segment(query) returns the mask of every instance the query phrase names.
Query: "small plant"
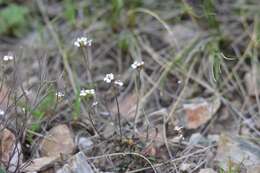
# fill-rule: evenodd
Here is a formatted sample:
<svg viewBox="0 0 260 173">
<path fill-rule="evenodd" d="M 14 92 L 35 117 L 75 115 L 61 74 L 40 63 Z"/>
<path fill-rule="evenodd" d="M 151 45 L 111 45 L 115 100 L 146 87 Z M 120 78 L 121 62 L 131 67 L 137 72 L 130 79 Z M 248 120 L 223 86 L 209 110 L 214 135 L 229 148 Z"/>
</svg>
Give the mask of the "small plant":
<svg viewBox="0 0 260 173">
<path fill-rule="evenodd" d="M 65 5 L 65 9 L 64 14 L 65 17 L 71 25 L 75 25 L 76 21 L 76 6 L 74 1 L 72 0 L 65 0 L 64 5 Z"/>
<path fill-rule="evenodd" d="M 222 168 L 220 168 L 220 173 L 240 173 L 241 172 L 241 168 L 240 165 L 237 165 L 233 164 L 229 159 L 228 163 L 228 167 L 227 170 L 225 170 Z"/>
<path fill-rule="evenodd" d="M 14 4 L 11 3 L 2 9 L 1 8 L 0 15 L 0 35 L 3 34 L 18 36 L 21 36 L 24 31 L 25 31 L 26 27 L 28 24 L 26 18 L 28 15 L 29 11 L 27 7 Z"/>
<path fill-rule="evenodd" d="M 116 103 L 117 109 L 117 116 L 120 136 L 120 140 L 122 140 L 123 134 L 122 135 L 121 119 L 121 115 L 119 107 L 118 96 L 117 97 L 119 90 L 118 86 L 119 87 L 122 87 L 124 83 L 119 80 L 115 80 L 114 74 L 110 73 L 108 75 L 107 73 L 104 79 L 104 82 L 109 83 L 112 88 Z"/>
<path fill-rule="evenodd" d="M 35 107 L 31 107 L 22 102 L 19 103 L 19 105 L 22 109 L 25 114 L 29 113 L 31 114 L 33 118 L 31 123 L 30 124 L 29 131 L 32 133 L 28 133 L 27 140 L 31 143 L 35 132 L 39 132 L 41 129 L 41 123 L 44 118 L 50 114 L 53 114 L 54 110 L 56 106 L 58 96 L 56 94 L 55 90 L 51 88 L 47 93 L 39 102 Z"/>
<path fill-rule="evenodd" d="M 214 4 L 212 0 L 204 0 L 203 3 L 203 12 L 207 20 L 208 24 L 211 29 L 214 29 L 219 30 L 219 24 L 216 18 L 215 9 Z"/>
</svg>

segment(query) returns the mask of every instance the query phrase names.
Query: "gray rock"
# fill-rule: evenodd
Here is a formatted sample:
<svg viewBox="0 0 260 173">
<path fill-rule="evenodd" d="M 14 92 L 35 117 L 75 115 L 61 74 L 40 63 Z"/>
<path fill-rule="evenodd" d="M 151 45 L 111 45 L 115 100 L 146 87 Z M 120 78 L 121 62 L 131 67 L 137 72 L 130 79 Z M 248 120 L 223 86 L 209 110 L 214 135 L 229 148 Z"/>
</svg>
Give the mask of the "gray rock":
<svg viewBox="0 0 260 173">
<path fill-rule="evenodd" d="M 77 145 L 80 151 L 84 151 L 88 150 L 92 148 L 94 143 L 93 142 L 90 138 L 82 136 L 83 137 L 79 137 L 77 141 Z"/>
<path fill-rule="evenodd" d="M 203 168 L 205 169 L 200 169 L 199 173 L 217 173 L 217 172 L 210 168 Z"/>
<path fill-rule="evenodd" d="M 94 171 L 90 165 L 87 160 L 87 158 L 83 152 L 80 152 L 75 155 L 69 160 L 68 164 L 65 164 L 62 169 L 58 170 L 59 173 L 94 173 Z"/>
<path fill-rule="evenodd" d="M 215 160 L 219 162 L 221 169 L 222 167 L 225 171 L 228 168 L 230 161 L 235 164 L 240 165 L 242 165 L 241 164 L 247 168 L 255 167 L 256 166 L 260 164 L 260 147 L 256 145 L 248 140 L 238 136 L 221 135 L 219 140 L 217 154 Z"/>
</svg>

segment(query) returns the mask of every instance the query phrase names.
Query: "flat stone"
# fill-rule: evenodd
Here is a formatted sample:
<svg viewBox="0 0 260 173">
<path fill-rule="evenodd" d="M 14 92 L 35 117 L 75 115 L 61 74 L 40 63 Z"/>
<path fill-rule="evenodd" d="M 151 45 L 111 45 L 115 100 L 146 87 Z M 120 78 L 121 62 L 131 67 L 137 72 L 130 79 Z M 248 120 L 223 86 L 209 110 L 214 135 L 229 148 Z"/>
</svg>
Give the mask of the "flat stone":
<svg viewBox="0 0 260 173">
<path fill-rule="evenodd" d="M 5 128 L 0 131 L 0 155 L 1 163 L 5 164 L 4 165 L 4 166 L 9 165 L 8 169 L 6 169 L 10 172 L 14 172 L 18 166 L 22 163 L 23 156 L 22 149 L 21 145 L 19 141 L 17 143 L 15 135 L 9 130 Z"/>
<path fill-rule="evenodd" d="M 84 154 L 83 152 L 80 152 L 76 154 L 68 161 L 68 163 L 63 166 L 64 167 L 60 169 L 56 172 L 61 173 L 94 173 L 94 171 L 88 162 L 87 158 Z"/>
<path fill-rule="evenodd" d="M 42 140 L 40 149 L 42 157 L 43 156 L 57 156 L 61 154 L 72 154 L 75 148 L 75 144 L 73 138 L 73 136 L 67 125 L 62 124 L 64 125 L 59 125 L 52 128 L 48 133 L 43 140 Z"/>
<path fill-rule="evenodd" d="M 188 101 L 190 102 L 183 105 L 184 115 L 185 120 L 184 126 L 189 129 L 195 129 L 199 127 L 209 121 L 211 118 L 216 112 L 220 106 L 220 100 L 219 98 L 209 99 L 200 98 L 196 98 Z"/>
<path fill-rule="evenodd" d="M 27 165 L 25 166 L 23 167 L 25 168 L 20 171 L 25 172 L 43 171 L 51 167 L 58 158 L 59 157 L 40 157 L 42 158 L 37 158 L 30 161 L 24 163 L 24 165 Z"/>
<path fill-rule="evenodd" d="M 237 136 L 226 135 L 222 134 L 219 140 L 217 154 L 215 160 L 219 162 L 221 168 L 225 170 L 229 169 L 228 168 L 228 163 L 232 162 L 230 163 L 237 165 L 241 165 L 241 164 L 247 168 L 255 167 L 256 166 L 260 164 L 260 147 L 249 141 L 248 140 L 241 137 Z"/>
<path fill-rule="evenodd" d="M 205 169 L 200 169 L 199 173 L 217 173 L 217 172 L 210 168 L 203 168 Z"/>
</svg>

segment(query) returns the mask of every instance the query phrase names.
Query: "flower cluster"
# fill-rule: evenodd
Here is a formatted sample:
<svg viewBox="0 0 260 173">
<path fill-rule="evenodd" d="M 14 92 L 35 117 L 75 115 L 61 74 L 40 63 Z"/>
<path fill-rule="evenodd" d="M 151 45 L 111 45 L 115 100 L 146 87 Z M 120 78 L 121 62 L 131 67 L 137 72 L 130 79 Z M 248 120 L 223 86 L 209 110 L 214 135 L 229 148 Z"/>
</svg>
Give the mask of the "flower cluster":
<svg viewBox="0 0 260 173">
<path fill-rule="evenodd" d="M 117 80 L 113 82 L 115 83 L 113 84 L 120 86 L 121 87 L 125 84 L 121 81 L 119 80 Z"/>
<path fill-rule="evenodd" d="M 107 73 L 104 79 L 105 82 L 107 83 L 111 83 L 114 79 L 114 74 L 113 73 L 109 73 L 108 75 Z"/>
<path fill-rule="evenodd" d="M 78 47 L 91 46 L 92 44 L 92 39 L 90 39 L 86 37 L 79 37 L 79 39 L 78 37 L 74 43 L 74 46 Z"/>
<path fill-rule="evenodd" d="M 144 66 L 144 62 L 142 61 L 134 61 L 133 65 L 132 63 L 131 66 L 134 70 L 135 69 L 140 68 Z"/>
<path fill-rule="evenodd" d="M 112 82 L 116 85 L 121 87 L 125 84 L 123 82 L 119 80 L 115 80 L 114 75 L 113 73 L 109 73 L 108 75 L 107 73 L 104 79 L 105 82 L 110 84 Z"/>
<path fill-rule="evenodd" d="M 10 55 L 5 55 L 3 58 L 4 61 L 10 61 L 14 59 L 14 57 Z"/>
<path fill-rule="evenodd" d="M 95 95 L 95 90 L 93 89 L 85 89 L 80 91 L 80 96 L 85 97 L 83 96 L 91 95 L 91 96 Z"/>
<path fill-rule="evenodd" d="M 98 102 L 96 101 L 92 103 L 92 107 L 94 107 L 98 105 Z"/>
<path fill-rule="evenodd" d="M 64 97 L 65 95 L 65 94 L 61 92 L 57 92 L 56 95 L 58 97 Z"/>
</svg>

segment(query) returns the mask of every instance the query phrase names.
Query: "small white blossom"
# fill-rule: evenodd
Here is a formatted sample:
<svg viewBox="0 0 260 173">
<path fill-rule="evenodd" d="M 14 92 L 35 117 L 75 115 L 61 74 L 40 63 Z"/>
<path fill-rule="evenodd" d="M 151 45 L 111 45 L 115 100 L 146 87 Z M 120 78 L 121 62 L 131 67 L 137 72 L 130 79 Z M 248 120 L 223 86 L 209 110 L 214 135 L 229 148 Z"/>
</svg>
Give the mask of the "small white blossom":
<svg viewBox="0 0 260 173">
<path fill-rule="evenodd" d="M 58 97 L 64 97 L 65 95 L 65 94 L 61 92 L 57 92 L 56 95 Z"/>
<path fill-rule="evenodd" d="M 5 55 L 3 58 L 4 61 L 10 61 L 14 59 L 15 58 L 11 55 Z"/>
<path fill-rule="evenodd" d="M 175 125 L 174 130 L 179 131 L 180 131 L 184 128 L 181 126 L 176 126 Z"/>
<path fill-rule="evenodd" d="M 105 78 L 104 79 L 105 82 L 108 83 L 112 83 L 110 82 L 114 80 L 114 74 L 110 73 L 111 74 L 106 74 Z"/>
<path fill-rule="evenodd" d="M 84 90 L 81 90 L 80 92 L 80 96 L 84 96 L 82 97 L 89 95 L 95 95 L 95 90 L 93 89 L 88 89 Z"/>
<path fill-rule="evenodd" d="M 96 101 L 92 103 L 92 107 L 94 107 L 98 105 L 98 102 Z"/>
<path fill-rule="evenodd" d="M 121 88 L 124 84 L 122 81 L 118 80 L 117 79 L 114 83 L 114 84 L 120 86 Z"/>
<path fill-rule="evenodd" d="M 79 47 L 87 46 L 91 46 L 92 44 L 92 39 L 90 39 L 86 37 L 79 37 L 79 39 L 78 37 L 74 43 L 74 46 Z"/>
<path fill-rule="evenodd" d="M 0 110 L 0 114 L 2 117 L 5 113 L 1 108 Z"/>
<path fill-rule="evenodd" d="M 130 66 L 134 69 L 136 69 L 142 67 L 144 65 L 144 61 L 134 61 L 134 63 Z"/>
</svg>

